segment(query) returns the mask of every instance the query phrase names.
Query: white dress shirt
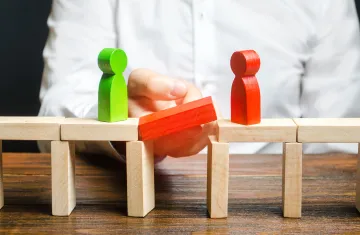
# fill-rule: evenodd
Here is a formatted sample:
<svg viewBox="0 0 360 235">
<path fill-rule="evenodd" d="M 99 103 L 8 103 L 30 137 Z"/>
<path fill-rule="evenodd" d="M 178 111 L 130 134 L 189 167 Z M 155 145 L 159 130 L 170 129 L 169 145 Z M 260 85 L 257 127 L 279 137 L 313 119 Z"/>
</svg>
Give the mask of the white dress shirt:
<svg viewBox="0 0 360 235">
<path fill-rule="evenodd" d="M 49 36 L 44 52 L 45 65 L 40 96 L 42 104 L 39 116 L 56 116 L 97 118 L 97 95 L 101 72 L 97 65 L 97 57 L 100 50 L 106 47 L 122 48 L 128 55 L 128 66 L 124 74 L 127 79 L 131 71 L 137 68 L 147 68 L 172 77 L 181 77 L 195 83 L 201 90 L 204 96 L 212 96 L 224 118 L 230 118 L 230 90 L 234 76 L 230 67 L 230 57 L 234 51 L 252 49 L 259 53 L 261 60 L 261 66 L 257 76 L 261 92 L 261 108 L 262 118 L 335 117 L 360 117 L 360 47 L 359 26 L 354 1 L 350 0 L 173 0 L 54 0 L 52 10 L 48 20 Z M 281 144 L 255 143 L 232 143 L 229 153 L 282 153 Z M 309 144 L 304 146 L 305 153 L 315 153 L 331 151 L 340 151 L 353 152 L 357 151 L 356 144 Z M 108 142 L 84 143 L 81 151 L 98 151 L 115 156 L 119 156 Z M 46 151 L 48 145 L 40 143 L 41 151 Z"/>
</svg>

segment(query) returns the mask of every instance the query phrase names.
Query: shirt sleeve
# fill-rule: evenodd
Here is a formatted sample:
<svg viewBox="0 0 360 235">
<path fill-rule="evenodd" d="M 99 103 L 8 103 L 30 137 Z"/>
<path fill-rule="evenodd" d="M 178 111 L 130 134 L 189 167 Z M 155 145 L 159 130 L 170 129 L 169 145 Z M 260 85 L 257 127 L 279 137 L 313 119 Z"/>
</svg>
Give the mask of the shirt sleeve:
<svg viewBox="0 0 360 235">
<path fill-rule="evenodd" d="M 315 38 L 312 42 L 310 59 L 305 63 L 305 72 L 302 82 L 302 94 L 300 99 L 302 112 L 304 118 L 337 118 L 360 117 L 360 47 L 359 22 L 354 1 L 350 0 L 342 1 L 323 1 L 326 3 L 323 7 L 321 16 L 317 23 L 317 33 Z M 320 153 L 325 151 L 339 152 L 337 151 L 357 153 L 357 144 L 327 143 L 325 144 L 310 144 L 304 145 L 304 152 L 313 153 Z"/>
<path fill-rule="evenodd" d="M 40 94 L 41 107 L 39 112 L 39 116 L 59 116 L 85 118 L 97 118 L 97 95 L 99 82 L 102 74 L 97 64 L 97 57 L 99 52 L 106 47 L 117 47 L 116 43 L 115 16 L 115 11 L 117 2 L 114 0 L 54 0 L 51 12 L 48 19 L 49 35 L 43 52 L 44 64 L 44 68 Z M 114 149 L 110 142 L 77 142 L 76 147 L 78 151 L 82 152 L 101 153 L 113 156 L 119 158 L 123 157 Z M 50 152 L 50 143 L 47 141 L 39 141 L 38 146 L 42 152 Z"/>
</svg>

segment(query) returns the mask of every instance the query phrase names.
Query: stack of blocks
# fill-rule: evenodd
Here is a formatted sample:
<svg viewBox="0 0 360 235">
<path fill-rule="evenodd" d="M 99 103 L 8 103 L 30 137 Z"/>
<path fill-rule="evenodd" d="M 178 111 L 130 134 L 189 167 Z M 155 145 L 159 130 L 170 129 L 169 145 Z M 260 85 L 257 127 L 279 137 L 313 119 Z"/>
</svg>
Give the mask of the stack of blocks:
<svg viewBox="0 0 360 235">
<path fill-rule="evenodd" d="M 209 136 L 207 170 L 207 208 L 211 218 L 226 218 L 228 214 L 229 151 L 229 142 L 283 142 L 282 207 L 284 217 L 301 218 L 302 194 L 302 143 L 360 143 L 360 118 L 295 119 L 291 118 L 275 119 L 260 119 L 260 91 L 256 76 L 260 66 L 260 58 L 254 50 L 236 51 L 231 58 L 231 68 L 235 75 L 231 91 L 231 120 L 217 119 L 216 113 L 211 97 L 205 98 L 137 118 L 128 118 L 128 101 L 126 84 L 122 74 L 127 64 L 127 58 L 124 51 L 116 48 L 106 48 L 100 52 L 98 59 L 99 67 L 103 73 L 99 86 L 99 108 L 98 119 L 51 117 L 0 117 L 0 140 L 45 140 L 51 141 L 52 197 L 52 214 L 58 216 L 69 216 L 76 205 L 75 176 L 75 141 L 122 141 L 126 143 L 127 198 L 128 216 L 145 217 L 155 206 L 154 171 L 154 159 L 153 140 L 159 137 L 211 122 L 215 122 L 217 127 L 216 135 Z M 356 193 L 356 207 L 360 212 L 360 158 L 358 158 Z M 0 208 L 4 206 L 1 141 L 0 141 Z"/>
</svg>

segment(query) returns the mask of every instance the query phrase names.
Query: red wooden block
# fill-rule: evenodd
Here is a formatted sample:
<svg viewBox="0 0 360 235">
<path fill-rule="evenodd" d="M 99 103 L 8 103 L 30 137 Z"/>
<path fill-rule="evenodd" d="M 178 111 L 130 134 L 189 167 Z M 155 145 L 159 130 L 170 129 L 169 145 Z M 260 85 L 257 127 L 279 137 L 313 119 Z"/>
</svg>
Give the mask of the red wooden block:
<svg viewBox="0 0 360 235">
<path fill-rule="evenodd" d="M 184 130 L 192 127 L 201 125 L 213 121 L 217 120 L 215 109 L 211 97 L 208 97 L 180 105 L 144 116 L 139 118 L 139 134 L 142 140 L 148 140 L 153 139 L 170 134 Z"/>
<path fill-rule="evenodd" d="M 238 51 L 233 54 L 230 62 L 231 68 L 235 75 L 235 78 L 232 84 L 231 95 L 231 121 L 239 124 L 248 125 L 260 123 L 261 119 L 261 106 L 260 91 L 257 79 L 255 76 L 259 70 L 260 66 L 260 58 L 256 52 L 252 50 L 247 50 L 245 51 Z"/>
<path fill-rule="evenodd" d="M 253 76 L 259 71 L 260 65 L 260 58 L 257 53 L 253 50 L 247 50 L 243 51 L 240 51 L 234 52 L 232 56 L 230 61 L 232 70 L 236 77 L 237 76 L 243 77 L 246 76 Z"/>
</svg>

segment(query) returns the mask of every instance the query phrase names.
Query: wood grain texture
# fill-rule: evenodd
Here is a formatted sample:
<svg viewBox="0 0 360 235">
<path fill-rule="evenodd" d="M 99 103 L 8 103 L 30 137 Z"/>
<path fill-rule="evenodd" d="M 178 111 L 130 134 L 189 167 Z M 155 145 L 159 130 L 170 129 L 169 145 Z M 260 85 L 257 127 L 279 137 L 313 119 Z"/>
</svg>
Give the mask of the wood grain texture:
<svg viewBox="0 0 360 235">
<path fill-rule="evenodd" d="M 60 123 L 65 119 L 62 117 L 0 117 L 0 139 L 5 140 L 60 140 Z"/>
<path fill-rule="evenodd" d="M 283 143 L 283 161 L 282 184 L 282 195 L 283 205 L 282 203 L 283 215 L 284 217 L 295 218 L 301 218 L 302 198 L 302 143 Z"/>
<path fill-rule="evenodd" d="M 230 61 L 231 69 L 235 75 L 235 79 L 233 81 L 231 89 L 231 121 L 238 124 L 247 125 L 258 124 L 261 120 L 261 99 L 260 88 L 257 79 L 255 75 L 259 71 L 260 65 L 260 58 L 257 53 L 253 50 L 245 50 L 243 51 L 237 51 L 232 54 Z"/>
<path fill-rule="evenodd" d="M 360 143 L 360 118 L 295 118 L 294 121 L 298 126 L 298 142 L 307 143 Z"/>
<path fill-rule="evenodd" d="M 249 125 L 245 125 L 234 123 L 229 120 L 224 119 L 217 121 L 218 125 L 218 133 L 217 138 L 219 142 L 284 142 L 296 142 L 297 132 L 297 127 L 292 119 L 262 119 L 259 124 Z"/>
<path fill-rule="evenodd" d="M 208 211 L 210 218 L 226 218 L 228 215 L 228 196 L 229 174 L 229 143 L 219 143 L 215 141 L 210 141 L 208 148 L 207 171 L 207 203 Z"/>
<path fill-rule="evenodd" d="M 356 182 L 356 196 L 355 194 L 356 198 L 355 201 L 357 210 L 360 212 L 360 142 L 358 145 L 357 163 L 357 167 Z"/>
<path fill-rule="evenodd" d="M 52 180 L 52 214 L 56 216 L 67 216 L 71 214 L 76 205 L 76 199 L 75 176 L 75 147 L 74 143 L 70 143 L 66 141 L 51 141 L 51 158 Z"/>
<path fill-rule="evenodd" d="M 360 232 L 360 214 L 355 208 L 355 190 L 357 155 L 346 154 L 305 155 L 303 159 L 303 207 L 301 219 L 283 218 L 281 209 L 282 201 L 282 155 L 230 155 L 230 162 L 228 219 L 208 219 L 206 201 L 206 185 L 207 159 L 206 155 L 199 155 L 188 158 L 168 158 L 155 166 L 156 207 L 144 218 L 127 218 L 126 193 L 126 166 L 116 160 L 100 155 L 78 155 L 76 159 L 77 177 L 76 181 L 77 195 L 77 206 L 69 217 L 57 217 L 51 215 L 51 171 L 50 154 L 4 153 L 4 189 L 6 204 L 0 212 L 0 234 L 137 234 L 335 234 L 356 234 Z"/>
<path fill-rule="evenodd" d="M 2 142 L 0 139 L 0 210 L 4 205 L 4 197 L 3 180 L 3 162 L 2 157 L 3 159 L 2 154 L 3 154 L 2 151 Z"/>
<path fill-rule="evenodd" d="M 216 120 L 217 116 L 215 110 L 212 99 L 211 97 L 206 97 L 201 99 L 190 102 L 144 116 L 140 117 L 139 124 L 139 132 L 142 140 L 151 140 L 159 137 L 168 135 L 189 128 L 202 125 Z"/>
<path fill-rule="evenodd" d="M 145 217 L 155 206 L 155 202 L 154 169 L 154 162 L 153 145 L 152 141 L 132 141 L 126 143 L 126 160 L 127 182 L 127 195 L 128 215 L 134 217 Z"/>
<path fill-rule="evenodd" d="M 106 122 L 102 122 L 94 119 L 70 118 L 66 118 L 61 126 L 61 140 L 69 140 L 80 141 L 84 140 L 91 141 L 129 141 L 138 140 L 138 118 L 130 118 L 124 121 L 114 122 L 110 123 Z"/>
</svg>

